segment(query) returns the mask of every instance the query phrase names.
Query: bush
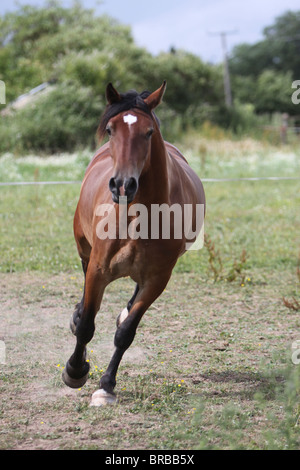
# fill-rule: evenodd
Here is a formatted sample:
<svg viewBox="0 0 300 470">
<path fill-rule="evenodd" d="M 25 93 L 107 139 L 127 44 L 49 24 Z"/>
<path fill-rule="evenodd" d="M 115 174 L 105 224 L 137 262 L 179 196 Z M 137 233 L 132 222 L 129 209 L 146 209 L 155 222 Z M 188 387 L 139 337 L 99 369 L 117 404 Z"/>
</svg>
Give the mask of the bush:
<svg viewBox="0 0 300 470">
<path fill-rule="evenodd" d="M 57 86 L 32 104 L 10 116 L 3 119 L 0 125 L 0 151 L 27 152 L 32 150 L 53 153 L 60 151 L 72 151 L 78 147 L 94 147 L 96 130 L 102 112 L 104 108 L 104 101 L 99 97 L 95 97 L 91 88 L 79 86 L 72 84 L 64 83 Z"/>
<path fill-rule="evenodd" d="M 256 115 L 255 116 L 254 106 L 250 104 L 242 104 L 236 101 L 233 108 L 229 108 L 224 105 L 220 105 L 214 108 L 212 115 L 212 122 L 221 127 L 225 129 L 230 129 L 233 133 L 238 135 L 243 133 L 252 130 L 256 127 L 258 123 L 258 119 Z"/>
</svg>

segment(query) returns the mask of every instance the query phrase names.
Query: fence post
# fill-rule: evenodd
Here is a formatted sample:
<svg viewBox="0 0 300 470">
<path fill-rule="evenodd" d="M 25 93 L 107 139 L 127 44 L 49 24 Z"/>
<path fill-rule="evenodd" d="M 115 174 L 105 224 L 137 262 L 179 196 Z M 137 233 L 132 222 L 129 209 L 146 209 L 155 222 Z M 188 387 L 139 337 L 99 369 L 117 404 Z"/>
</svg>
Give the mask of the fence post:
<svg viewBox="0 0 300 470">
<path fill-rule="evenodd" d="M 287 137 L 288 121 L 288 117 L 289 117 L 287 113 L 283 113 L 285 114 L 282 114 L 282 124 L 280 128 L 280 131 L 281 143 L 286 144 L 287 142 Z"/>
</svg>

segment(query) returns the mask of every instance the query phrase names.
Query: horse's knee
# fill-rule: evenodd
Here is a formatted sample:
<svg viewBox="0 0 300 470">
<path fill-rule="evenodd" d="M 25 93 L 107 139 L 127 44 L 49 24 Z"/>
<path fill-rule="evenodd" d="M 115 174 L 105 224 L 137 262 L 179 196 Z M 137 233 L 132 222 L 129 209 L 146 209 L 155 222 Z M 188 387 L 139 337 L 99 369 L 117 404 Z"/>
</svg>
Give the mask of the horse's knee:
<svg viewBox="0 0 300 470">
<path fill-rule="evenodd" d="M 136 331 L 137 325 L 135 325 L 131 318 L 127 317 L 118 327 L 116 331 L 114 339 L 114 343 L 115 347 L 124 350 L 128 349 L 134 339 Z"/>
<path fill-rule="evenodd" d="M 76 330 L 75 334 L 79 343 L 82 344 L 86 344 L 90 342 L 93 337 L 95 329 L 95 325 L 94 320 L 95 319 L 87 321 L 82 318 L 81 318 L 77 326 L 76 325 Z"/>
<path fill-rule="evenodd" d="M 76 304 L 74 312 L 71 317 L 70 322 L 70 328 L 73 334 L 76 335 L 76 328 L 80 320 L 82 313 L 84 298 L 83 296 L 82 301 Z"/>
</svg>

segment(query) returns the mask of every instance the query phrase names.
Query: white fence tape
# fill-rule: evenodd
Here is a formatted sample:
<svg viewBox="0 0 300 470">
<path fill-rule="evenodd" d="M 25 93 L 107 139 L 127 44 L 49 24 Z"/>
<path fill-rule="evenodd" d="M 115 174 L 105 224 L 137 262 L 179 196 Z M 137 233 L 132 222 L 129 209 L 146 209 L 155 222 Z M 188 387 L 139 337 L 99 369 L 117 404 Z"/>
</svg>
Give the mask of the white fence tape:
<svg viewBox="0 0 300 470">
<path fill-rule="evenodd" d="M 227 182 L 250 181 L 257 181 L 268 180 L 272 181 L 285 180 L 300 180 L 300 177 L 245 177 L 243 178 L 201 178 L 201 182 Z M 81 181 L 34 181 L 32 182 L 0 182 L 0 186 L 9 186 L 42 185 L 56 185 L 77 184 L 81 184 Z"/>
</svg>

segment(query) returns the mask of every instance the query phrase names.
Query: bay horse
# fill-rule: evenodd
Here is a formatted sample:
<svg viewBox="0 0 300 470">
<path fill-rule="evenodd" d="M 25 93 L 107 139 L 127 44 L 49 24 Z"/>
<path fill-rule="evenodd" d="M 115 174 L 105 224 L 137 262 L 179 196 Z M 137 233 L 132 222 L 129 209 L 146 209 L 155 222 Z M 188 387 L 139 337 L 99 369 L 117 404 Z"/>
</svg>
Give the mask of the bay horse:
<svg viewBox="0 0 300 470">
<path fill-rule="evenodd" d="M 146 311 L 165 289 L 177 260 L 186 250 L 187 237 L 185 232 L 179 237 L 172 235 L 167 238 L 161 236 L 161 229 L 157 237 L 120 237 L 119 231 L 115 237 L 100 237 L 97 228 L 104 215 L 99 213 L 99 207 L 112 207 L 117 219 L 116 226 L 118 232 L 119 226 L 118 219 L 122 202 L 126 197 L 128 214 L 133 203 L 138 203 L 149 210 L 149 227 L 151 226 L 150 213 L 152 205 L 175 204 L 182 206 L 189 204 L 192 209 L 188 222 L 190 228 L 195 226 L 196 205 L 205 205 L 205 196 L 202 184 L 181 153 L 172 145 L 163 140 L 158 119 L 153 111 L 161 102 L 166 86 L 165 80 L 161 87 L 152 93 L 146 92 L 139 94 L 133 90 L 123 94 L 118 92 L 111 83 L 107 85 L 106 92 L 107 105 L 98 129 L 101 140 L 107 132 L 110 140 L 98 150 L 88 166 L 82 183 L 80 195 L 74 218 L 74 234 L 85 278 L 85 283 L 81 302 L 77 304 L 70 323 L 71 330 L 76 337 L 76 346 L 63 371 L 62 377 L 65 384 L 73 388 L 81 388 L 85 383 L 89 374 L 89 364 L 86 358 L 86 345 L 92 339 L 95 329 L 95 317 L 100 307 L 104 291 L 108 284 L 121 277 L 130 277 L 135 283 L 135 289 L 132 297 L 117 319 L 117 327 L 114 339 L 114 352 L 107 369 L 101 379 L 99 389 L 92 394 L 91 406 L 99 406 L 117 401 L 114 391 L 116 383 L 116 374 L 123 355 L 134 339 L 139 322 Z M 170 227 L 174 228 L 174 217 L 169 220 Z M 131 216 L 127 220 L 128 225 L 135 218 Z"/>
</svg>

